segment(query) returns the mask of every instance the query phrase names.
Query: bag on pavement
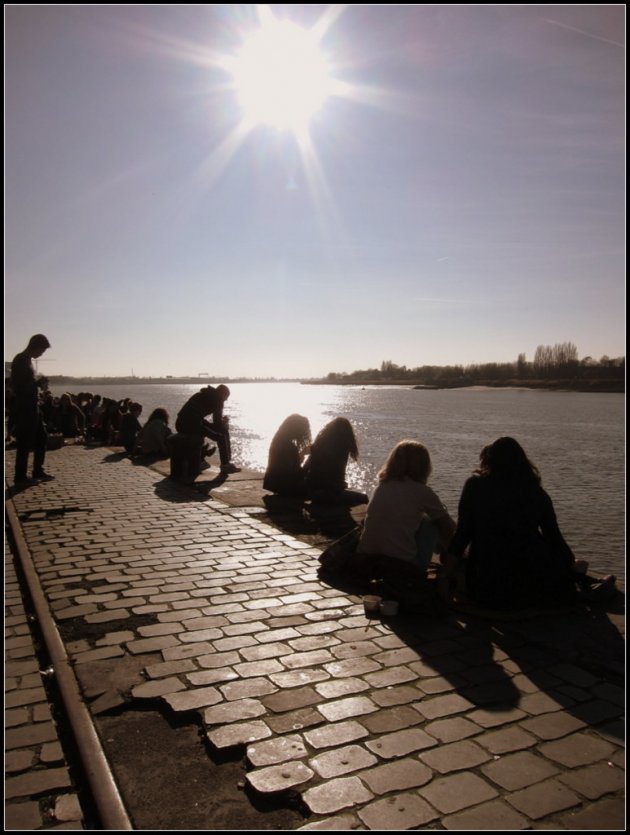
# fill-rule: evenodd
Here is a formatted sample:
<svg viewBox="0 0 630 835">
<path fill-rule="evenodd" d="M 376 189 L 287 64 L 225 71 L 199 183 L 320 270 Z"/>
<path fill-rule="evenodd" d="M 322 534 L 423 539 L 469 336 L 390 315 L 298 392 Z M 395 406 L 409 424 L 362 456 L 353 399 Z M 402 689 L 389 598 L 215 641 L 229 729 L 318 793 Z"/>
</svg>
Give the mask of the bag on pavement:
<svg viewBox="0 0 630 835">
<path fill-rule="evenodd" d="M 352 556 L 356 553 L 361 533 L 361 528 L 357 526 L 329 545 L 321 554 L 319 558 L 322 569 L 328 573 L 332 574 L 343 573 L 349 566 Z"/>
</svg>

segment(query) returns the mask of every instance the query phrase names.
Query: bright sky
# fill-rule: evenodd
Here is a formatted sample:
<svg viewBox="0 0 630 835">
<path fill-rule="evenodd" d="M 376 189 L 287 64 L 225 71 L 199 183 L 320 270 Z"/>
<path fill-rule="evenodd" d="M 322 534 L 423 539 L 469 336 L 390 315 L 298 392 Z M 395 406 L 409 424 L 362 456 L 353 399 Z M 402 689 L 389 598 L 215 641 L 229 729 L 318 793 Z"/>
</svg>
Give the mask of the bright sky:
<svg viewBox="0 0 630 835">
<path fill-rule="evenodd" d="M 386 359 L 407 367 L 515 360 L 521 351 L 531 360 L 538 345 L 572 341 L 581 356 L 625 355 L 625 5 L 136 5 L 8 5 L 5 10 L 5 355 L 9 360 L 39 331 L 53 343 L 39 370 L 49 375 L 187 375 L 307 377 L 378 366 Z"/>
</svg>

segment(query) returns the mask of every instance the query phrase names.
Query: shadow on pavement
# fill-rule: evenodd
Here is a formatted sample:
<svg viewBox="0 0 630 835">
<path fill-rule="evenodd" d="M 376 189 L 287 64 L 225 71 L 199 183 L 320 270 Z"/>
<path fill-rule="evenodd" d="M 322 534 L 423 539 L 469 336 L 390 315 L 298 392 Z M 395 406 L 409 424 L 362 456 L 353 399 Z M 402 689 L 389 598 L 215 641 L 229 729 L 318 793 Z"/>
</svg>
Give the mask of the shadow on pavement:
<svg viewBox="0 0 630 835">
<path fill-rule="evenodd" d="M 625 668 L 625 642 L 622 635 L 626 597 L 620 590 L 609 603 L 582 603 L 570 611 L 529 611 L 525 613 L 469 613 L 450 608 L 440 601 L 434 590 L 426 608 L 412 611 L 407 607 L 398 615 L 381 619 L 401 641 L 418 654 L 419 661 L 411 662 L 413 671 L 423 673 L 421 690 L 428 695 L 455 693 L 489 714 L 504 712 L 524 705 L 524 713 L 536 717 L 537 711 L 553 713 L 554 706 L 588 725 L 596 726 L 606 722 L 605 732 L 618 739 L 624 739 L 623 712 L 623 691 Z M 321 581 L 345 593 L 359 596 L 380 591 L 364 579 L 319 572 Z M 365 616 L 368 629 L 373 618 Z"/>
<path fill-rule="evenodd" d="M 212 490 L 224 484 L 229 476 L 223 473 L 218 473 L 215 478 L 191 482 L 190 483 L 174 480 L 167 476 L 154 484 L 156 495 L 163 500 L 176 503 L 195 502 L 202 502 L 212 498 Z"/>
<path fill-rule="evenodd" d="M 186 484 L 174 481 L 167 477 L 154 483 L 155 493 L 162 500 L 173 503 L 180 504 L 195 502 L 205 502 L 210 498 L 209 491 L 196 489 L 198 484 Z"/>
<path fill-rule="evenodd" d="M 145 455 L 134 455 L 131 459 L 132 465 L 150 467 L 161 461 L 169 462 L 168 456 L 147 454 Z"/>
<path fill-rule="evenodd" d="M 361 510 L 345 506 L 317 504 L 302 498 L 283 497 L 271 494 L 262 496 L 262 502 L 266 512 L 259 515 L 259 518 L 286 533 L 305 540 L 311 544 L 322 545 L 341 536 L 354 528 L 361 517 Z"/>
<path fill-rule="evenodd" d="M 105 456 L 99 463 L 116 463 L 123 460 L 130 458 L 129 453 L 122 451 L 124 452 L 115 452 Z"/>
</svg>

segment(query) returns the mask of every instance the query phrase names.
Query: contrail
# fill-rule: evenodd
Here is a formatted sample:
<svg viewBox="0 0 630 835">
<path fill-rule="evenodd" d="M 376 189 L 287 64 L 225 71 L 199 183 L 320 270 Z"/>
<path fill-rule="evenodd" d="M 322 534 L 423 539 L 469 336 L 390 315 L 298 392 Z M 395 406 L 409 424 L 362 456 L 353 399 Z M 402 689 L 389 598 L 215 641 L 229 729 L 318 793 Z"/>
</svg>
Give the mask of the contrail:
<svg viewBox="0 0 630 835">
<path fill-rule="evenodd" d="M 617 46 L 621 48 L 625 48 L 625 44 L 591 33 L 570 25 L 555 20 L 543 18 L 543 21 L 549 24 L 555 25 L 572 31 L 593 39 L 594 39 Z"/>
</svg>

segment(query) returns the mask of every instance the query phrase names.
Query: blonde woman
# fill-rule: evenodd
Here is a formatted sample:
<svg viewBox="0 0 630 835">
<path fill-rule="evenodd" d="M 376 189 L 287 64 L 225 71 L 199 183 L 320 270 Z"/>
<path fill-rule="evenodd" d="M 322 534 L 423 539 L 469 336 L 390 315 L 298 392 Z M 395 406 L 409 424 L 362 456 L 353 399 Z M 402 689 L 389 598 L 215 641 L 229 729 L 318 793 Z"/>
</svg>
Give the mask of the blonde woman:
<svg viewBox="0 0 630 835">
<path fill-rule="evenodd" d="M 438 496 L 427 484 L 432 468 L 429 452 L 422 443 L 404 439 L 391 451 L 385 464 L 378 474 L 378 485 L 368 505 L 364 528 L 359 542 L 358 553 L 385 556 L 414 564 L 425 572 L 434 554 L 447 548 L 457 526 Z"/>
</svg>

